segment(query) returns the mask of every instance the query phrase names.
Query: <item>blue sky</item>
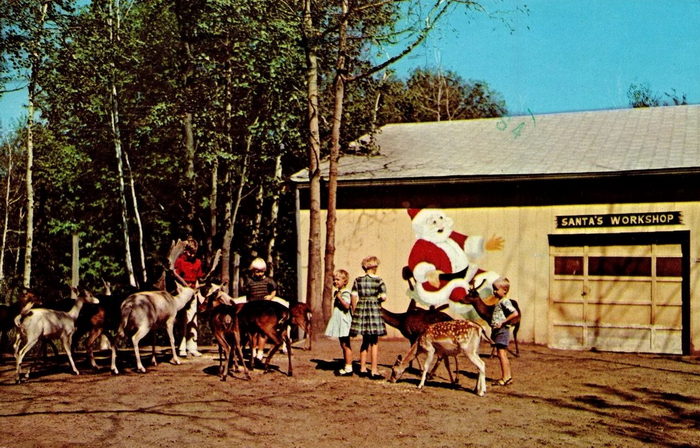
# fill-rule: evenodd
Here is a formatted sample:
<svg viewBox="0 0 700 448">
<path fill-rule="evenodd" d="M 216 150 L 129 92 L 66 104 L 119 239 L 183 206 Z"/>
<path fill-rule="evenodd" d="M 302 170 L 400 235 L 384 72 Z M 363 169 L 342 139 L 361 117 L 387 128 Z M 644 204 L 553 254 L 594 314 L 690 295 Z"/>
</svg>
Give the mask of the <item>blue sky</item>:
<svg viewBox="0 0 700 448">
<path fill-rule="evenodd" d="M 394 67 L 402 79 L 416 66 L 440 67 L 457 73 L 466 79 L 484 80 L 494 89 L 502 93 L 512 114 L 564 112 L 628 107 L 627 91 L 631 83 L 647 84 L 653 92 L 664 93 L 675 89 L 678 94 L 686 93 L 689 104 L 700 104 L 700 0 L 531 0 L 526 2 L 530 14 L 508 14 L 514 31 L 482 14 L 457 12 L 420 48 Z M 497 4 L 499 9 L 513 9 L 514 0 L 508 0 Z"/>
<path fill-rule="evenodd" d="M 456 72 L 464 78 L 482 80 L 503 94 L 511 114 L 544 113 L 621 108 L 628 107 L 627 91 L 631 83 L 648 85 L 653 92 L 662 93 L 675 89 L 678 94 L 686 93 L 689 104 L 700 104 L 700 0 L 527 0 L 529 14 L 507 13 L 514 30 L 482 14 L 457 11 L 429 37 L 425 44 L 394 67 L 403 79 L 416 67 L 438 67 Z M 0 97 L 0 124 L 3 133 L 14 125 L 23 112 L 24 92 Z M 492 10 L 511 10 L 515 0 L 493 1 L 485 0 Z"/>
</svg>

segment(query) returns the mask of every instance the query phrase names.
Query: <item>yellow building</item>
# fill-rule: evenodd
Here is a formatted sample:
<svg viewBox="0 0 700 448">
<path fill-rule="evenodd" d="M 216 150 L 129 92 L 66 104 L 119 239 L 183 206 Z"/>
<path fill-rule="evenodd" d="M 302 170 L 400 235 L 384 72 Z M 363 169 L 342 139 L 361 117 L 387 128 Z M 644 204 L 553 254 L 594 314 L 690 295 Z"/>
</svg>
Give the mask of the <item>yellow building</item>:
<svg viewBox="0 0 700 448">
<path fill-rule="evenodd" d="M 367 137 L 355 146 L 358 154 L 341 157 L 339 174 L 336 268 L 346 268 L 353 276 L 361 274 L 360 260 L 371 253 L 381 258 L 380 274 L 386 281 L 390 297 L 385 306 L 392 311 L 404 311 L 408 305 L 407 284 L 401 274 L 415 240 L 407 208 L 440 208 L 454 220 L 454 230 L 468 235 L 501 236 L 506 240 L 502 251 L 488 252 L 478 266 L 506 275 L 512 283 L 510 297 L 518 299 L 523 316 L 519 339 L 556 348 L 656 353 L 687 354 L 700 351 L 700 240 L 700 106 L 675 106 L 445 122 L 394 124 L 384 126 L 375 137 L 373 156 L 359 154 L 360 150 L 370 146 Z M 308 177 L 306 171 L 295 174 L 298 198 L 299 297 L 305 297 L 308 227 Z M 390 328 L 390 336 L 400 335 Z"/>
</svg>

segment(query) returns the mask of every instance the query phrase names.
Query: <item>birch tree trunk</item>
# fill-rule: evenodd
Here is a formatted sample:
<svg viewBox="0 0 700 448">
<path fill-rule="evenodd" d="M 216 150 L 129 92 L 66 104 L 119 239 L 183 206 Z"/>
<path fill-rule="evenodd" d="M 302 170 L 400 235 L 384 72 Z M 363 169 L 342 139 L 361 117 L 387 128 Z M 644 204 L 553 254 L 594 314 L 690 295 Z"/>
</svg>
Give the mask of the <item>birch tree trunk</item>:
<svg viewBox="0 0 700 448">
<path fill-rule="evenodd" d="M 39 49 L 43 27 L 45 22 L 49 1 L 45 1 L 41 3 L 37 24 L 37 32 L 33 39 L 31 53 L 30 81 L 28 87 L 28 114 L 26 132 L 26 139 L 27 159 L 25 176 L 26 198 L 26 206 L 27 210 L 26 217 L 25 246 L 23 280 L 23 286 L 30 289 L 31 283 L 33 242 L 34 224 L 34 204 L 33 171 L 34 156 L 33 151 L 34 146 L 33 137 L 34 117 L 38 75 L 40 68 L 40 58 Z"/>
<path fill-rule="evenodd" d="M 324 269 L 323 302 L 322 300 L 323 322 L 327 322 L 330 317 L 332 306 L 333 279 L 335 248 L 335 231 L 337 218 L 336 209 L 336 201 L 338 166 L 340 151 L 340 140 L 345 88 L 346 62 L 347 24 L 348 0 L 340 0 L 342 15 L 338 32 L 338 51 L 334 84 L 334 104 L 331 135 L 331 145 L 329 161 L 329 170 L 326 225 L 326 237 Z"/>
<path fill-rule="evenodd" d="M 12 146 L 8 144 L 7 146 L 8 158 L 7 170 L 6 187 L 4 202 L 4 217 L 2 233 L 2 241 L 0 249 L 0 284 L 4 282 L 5 278 L 4 269 L 5 252 L 7 244 L 7 237 L 9 226 L 10 193 L 12 182 L 12 170 L 13 166 L 12 151 Z"/>
<path fill-rule="evenodd" d="M 225 200 L 223 222 L 223 235 L 221 249 L 221 258 L 220 262 L 221 266 L 221 283 L 226 285 L 224 289 L 226 293 L 231 293 L 231 262 L 232 250 L 231 243 L 234 231 L 232 218 L 233 210 L 232 202 L 233 198 L 233 188 L 230 161 L 226 166 L 223 183 L 227 190 Z M 228 155 L 232 155 L 234 150 L 233 146 L 232 129 L 233 112 L 232 97 L 232 81 L 233 77 L 231 63 L 228 58 L 225 62 L 225 99 L 226 103 L 224 108 L 223 127 L 225 130 L 225 147 Z M 230 48 L 230 43 L 227 37 L 225 44 L 225 48 Z"/>
<path fill-rule="evenodd" d="M 23 286 L 27 289 L 31 287 L 31 268 L 33 244 L 34 210 L 33 169 L 33 132 L 34 98 L 34 94 L 30 93 L 28 101 L 27 142 L 27 157 L 25 177 L 26 199 L 26 227 L 25 234 L 26 238 L 25 243 L 24 269 L 23 276 Z M 35 90 L 30 85 L 30 91 Z"/>
<path fill-rule="evenodd" d="M 128 221 L 128 210 L 126 197 L 123 164 L 122 144 L 119 126 L 119 100 L 115 77 L 116 67 L 114 61 L 111 61 L 112 74 L 110 81 L 110 117 L 113 142 L 117 167 L 123 237 L 125 248 L 125 266 L 130 286 L 136 287 L 137 285 L 132 262 Z M 118 33 L 120 25 L 120 19 L 119 15 L 120 7 L 120 0 L 113 0 L 109 5 L 109 35 L 111 46 L 116 47 L 119 43 L 119 38 Z"/>
<path fill-rule="evenodd" d="M 73 233 L 72 236 L 72 246 L 71 269 L 71 298 L 77 299 L 77 295 L 74 288 L 78 288 L 80 281 L 80 269 L 79 242 L 79 238 L 78 234 Z"/>
<path fill-rule="evenodd" d="M 268 241 L 267 250 L 267 263 L 269 267 L 269 276 L 274 278 L 274 273 L 276 266 L 277 268 L 276 258 L 273 254 L 278 233 L 277 220 L 278 220 L 280 196 L 279 192 L 280 188 L 274 188 L 274 193 L 271 206 L 269 226 L 271 233 Z M 280 151 L 275 160 L 275 173 L 274 178 L 275 186 L 282 185 L 282 156 Z"/>
<path fill-rule="evenodd" d="M 230 271 L 231 265 L 232 242 L 234 234 L 235 223 L 243 194 L 243 189 L 247 179 L 247 172 L 250 146 L 252 142 L 252 135 L 249 135 L 243 160 L 238 188 L 234 190 L 233 185 L 233 180 L 229 178 L 230 192 L 231 190 L 230 201 L 226 204 L 225 229 L 222 245 L 222 255 L 221 257 L 222 271 L 221 279 L 222 283 L 229 282 L 232 276 Z M 231 286 L 229 283 L 229 290 Z"/>
<path fill-rule="evenodd" d="M 232 203 L 233 199 L 233 189 L 231 171 L 229 167 L 224 177 L 224 183 L 228 188 L 228 197 L 225 203 L 223 221 L 224 227 L 223 232 L 220 263 L 221 265 L 221 271 L 220 280 L 223 285 L 228 285 L 224 288 L 228 294 L 231 286 L 230 282 L 231 278 L 231 274 L 230 270 L 231 266 L 232 249 L 231 242 L 233 238 L 233 228 L 232 219 L 233 207 Z"/>
<path fill-rule="evenodd" d="M 125 150 L 124 154 L 124 158 L 129 175 L 129 183 L 133 209 L 138 231 L 140 264 L 141 268 L 141 277 L 143 281 L 142 286 L 144 286 L 148 284 L 145 256 L 145 251 L 144 244 L 145 246 L 143 229 L 135 187 L 133 172 L 130 165 L 128 154 Z"/>
<path fill-rule="evenodd" d="M 319 167 L 320 161 L 320 136 L 319 121 L 318 50 L 317 35 L 312 18 L 312 0 L 304 0 L 303 25 L 303 31 L 305 42 L 306 59 L 307 101 L 307 112 L 308 138 L 307 147 L 309 178 L 309 206 L 310 216 L 308 246 L 308 263 L 306 301 L 309 305 L 314 316 L 323 316 L 322 307 L 321 280 L 322 276 L 321 257 L 321 189 L 320 182 L 321 176 Z M 316 317 L 312 323 L 314 339 L 323 331 L 324 321 Z"/>
<path fill-rule="evenodd" d="M 206 240 L 207 252 L 209 255 L 208 265 L 211 267 L 212 258 L 215 252 L 213 245 L 213 242 L 217 234 L 218 200 L 218 177 L 219 159 L 218 154 L 214 157 L 213 165 L 212 163 L 209 206 L 210 211 L 209 232 L 208 230 Z"/>
<path fill-rule="evenodd" d="M 196 214 L 195 205 L 194 192 L 196 191 L 195 186 L 195 171 L 194 167 L 195 149 L 193 126 L 193 113 L 186 111 L 183 117 L 183 125 L 186 160 L 186 166 L 185 177 L 187 181 L 187 187 L 185 195 L 187 206 L 187 216 L 185 226 L 187 232 L 192 233 Z M 186 73 L 184 82 L 186 85 L 188 76 Z M 189 45 L 185 44 L 188 49 Z"/>
<path fill-rule="evenodd" d="M 264 200 L 263 196 L 264 190 L 262 184 L 257 189 L 255 201 L 256 205 L 256 212 L 250 239 L 253 252 L 252 256 L 257 256 L 258 254 L 257 249 L 260 242 L 260 238 L 263 215 L 263 210 Z"/>
</svg>

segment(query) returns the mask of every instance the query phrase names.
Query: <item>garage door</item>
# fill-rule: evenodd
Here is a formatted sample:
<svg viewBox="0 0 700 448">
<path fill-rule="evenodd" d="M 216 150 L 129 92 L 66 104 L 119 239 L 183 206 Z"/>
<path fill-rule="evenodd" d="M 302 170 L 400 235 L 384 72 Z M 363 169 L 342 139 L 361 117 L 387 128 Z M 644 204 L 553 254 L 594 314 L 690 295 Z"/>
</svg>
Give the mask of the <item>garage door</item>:
<svg viewBox="0 0 700 448">
<path fill-rule="evenodd" d="M 680 244 L 626 245 L 589 245 L 561 247 L 552 246 L 550 253 L 551 264 L 550 287 L 550 347 L 564 349 L 596 349 L 608 351 L 683 354 L 683 263 L 682 248 Z"/>
</svg>

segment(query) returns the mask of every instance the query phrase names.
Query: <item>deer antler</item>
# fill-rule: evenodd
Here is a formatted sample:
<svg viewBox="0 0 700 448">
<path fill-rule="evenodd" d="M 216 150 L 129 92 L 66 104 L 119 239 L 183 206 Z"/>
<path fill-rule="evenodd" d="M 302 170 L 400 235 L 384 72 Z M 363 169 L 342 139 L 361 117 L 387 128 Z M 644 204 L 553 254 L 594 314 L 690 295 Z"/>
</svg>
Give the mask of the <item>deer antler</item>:
<svg viewBox="0 0 700 448">
<path fill-rule="evenodd" d="M 203 278 L 203 280 L 205 280 L 214 272 L 218 265 L 220 260 L 221 254 L 221 249 L 217 249 L 215 253 L 213 258 L 211 267 L 209 271 Z"/>
</svg>

